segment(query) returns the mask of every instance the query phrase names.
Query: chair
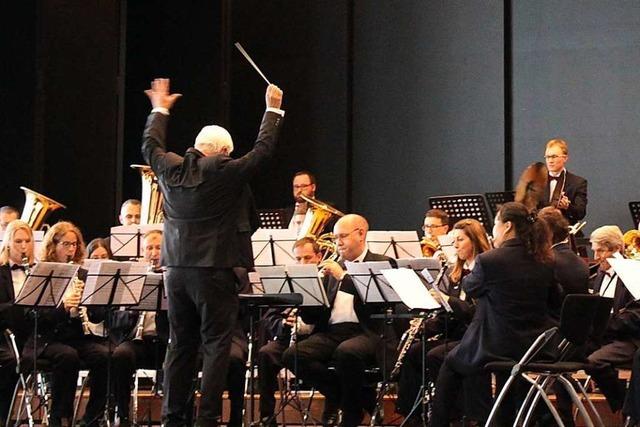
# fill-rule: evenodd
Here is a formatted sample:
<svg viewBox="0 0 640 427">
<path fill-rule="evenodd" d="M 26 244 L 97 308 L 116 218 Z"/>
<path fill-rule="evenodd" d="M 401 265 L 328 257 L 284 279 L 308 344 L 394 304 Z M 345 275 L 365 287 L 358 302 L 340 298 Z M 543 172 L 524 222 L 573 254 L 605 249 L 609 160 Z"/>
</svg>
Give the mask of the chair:
<svg viewBox="0 0 640 427">
<path fill-rule="evenodd" d="M 489 215 L 484 198 L 481 194 L 467 194 L 461 195 L 438 196 L 429 198 L 429 204 L 431 209 L 439 209 L 444 211 L 449 215 L 451 225 L 461 219 L 473 218 L 482 223 L 486 230 L 490 230 L 493 226 L 492 219 Z"/>
<path fill-rule="evenodd" d="M 5 337 L 13 354 L 16 361 L 16 371 L 19 377 L 14 390 L 6 422 L 7 426 L 11 425 L 11 416 L 17 404 L 15 427 L 22 425 L 23 415 L 24 411 L 30 427 L 35 426 L 33 414 L 42 409 L 42 415 L 41 420 L 43 424 L 49 424 L 49 414 L 51 398 L 49 388 L 49 383 L 46 378 L 46 373 L 49 369 L 49 364 L 44 361 L 37 361 L 36 370 L 35 371 L 28 370 L 28 374 L 23 373 L 27 370 L 22 368 L 20 355 L 13 332 L 8 329 L 5 332 Z M 34 398 L 38 398 L 38 406 L 34 409 L 32 405 Z M 18 402 L 18 395 L 22 392 Z"/>
<path fill-rule="evenodd" d="M 504 192 L 489 192 L 485 193 L 485 197 L 491 213 L 494 218 L 499 210 L 499 206 L 505 203 L 514 201 L 515 193 L 514 191 L 506 191 Z"/>
<path fill-rule="evenodd" d="M 633 219 L 634 227 L 637 228 L 640 222 L 640 201 L 630 201 L 629 203 L 629 207 L 632 218 Z"/>
<path fill-rule="evenodd" d="M 519 377 L 532 384 L 522 404 L 514 422 L 514 427 L 524 418 L 523 425 L 527 425 L 530 421 L 538 401 L 542 398 L 559 426 L 564 426 L 557 411 L 548 398 L 547 391 L 558 380 L 578 408 L 587 426 L 593 427 L 593 421 L 574 388 L 578 389 L 596 417 L 599 426 L 604 426 L 600 417 L 581 384 L 568 375 L 587 367 L 586 363 L 571 361 L 573 352 L 600 331 L 599 324 L 606 323 L 611 307 L 611 300 L 595 295 L 569 295 L 565 298 L 562 309 L 560 325 L 546 331 L 539 336 L 519 361 L 495 362 L 487 364 L 485 368 L 493 372 L 511 372 L 510 376 L 503 387 L 495 402 L 485 426 L 490 426 L 509 389 Z M 542 350 L 550 344 L 555 337 L 561 338 L 554 360 L 541 362 L 537 361 Z M 537 376 L 534 380 L 532 374 Z"/>
</svg>

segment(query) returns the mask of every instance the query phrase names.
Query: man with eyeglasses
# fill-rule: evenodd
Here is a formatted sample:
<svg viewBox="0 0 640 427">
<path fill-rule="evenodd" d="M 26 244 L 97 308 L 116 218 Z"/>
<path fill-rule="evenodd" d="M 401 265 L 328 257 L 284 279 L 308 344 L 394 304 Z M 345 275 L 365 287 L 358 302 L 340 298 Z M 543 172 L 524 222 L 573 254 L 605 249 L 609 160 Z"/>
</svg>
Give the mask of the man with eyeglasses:
<svg viewBox="0 0 640 427">
<path fill-rule="evenodd" d="M 573 225 L 584 218 L 586 214 L 587 198 L 587 180 L 581 177 L 568 172 L 565 165 L 569 158 L 568 147 L 567 143 L 561 139 L 553 139 L 547 142 L 544 156 L 548 172 L 548 180 L 544 195 L 539 204 L 539 208 L 546 206 L 551 206 L 560 210 L 565 218 Z"/>
<path fill-rule="evenodd" d="M 346 272 L 345 261 L 355 262 L 384 261 L 395 262 L 388 257 L 370 252 L 367 247 L 366 235 L 369 228 L 366 218 L 351 213 L 339 219 L 334 226 L 334 235 L 338 253 L 340 257 L 338 261 L 325 261 L 321 265 L 324 278 L 323 282 L 331 307 L 305 308 L 300 310 L 301 319 L 308 324 L 315 324 L 314 332 L 297 346 L 288 348 L 284 354 L 284 365 L 292 370 L 296 362 L 298 375 L 315 387 L 325 396 L 325 407 L 322 420 L 324 426 L 336 425 L 338 408 L 342 409 L 342 426 L 353 427 L 361 423 L 365 408 L 371 414 L 375 407 L 375 389 L 363 390 L 365 368 L 376 364 L 381 358 L 384 346 L 380 338 L 383 325 L 378 321 L 370 318 L 372 308 L 361 300 L 350 277 Z M 392 334 L 385 330 L 388 339 Z M 387 356 L 391 361 L 394 356 Z"/>
<path fill-rule="evenodd" d="M 311 215 L 311 211 L 309 208 L 308 203 L 301 198 L 301 195 L 312 198 L 315 198 L 316 185 L 316 179 L 314 175 L 308 171 L 303 170 L 295 173 L 292 184 L 292 192 L 295 204 L 286 208 L 285 209 L 285 220 L 288 221 L 288 228 L 296 230 L 296 233 L 300 231 L 307 217 Z"/>
<path fill-rule="evenodd" d="M 437 236 L 442 236 L 447 234 L 449 230 L 449 218 L 447 213 L 439 209 L 431 209 L 426 212 L 422 228 L 425 238 L 429 240 L 437 240 Z"/>
</svg>

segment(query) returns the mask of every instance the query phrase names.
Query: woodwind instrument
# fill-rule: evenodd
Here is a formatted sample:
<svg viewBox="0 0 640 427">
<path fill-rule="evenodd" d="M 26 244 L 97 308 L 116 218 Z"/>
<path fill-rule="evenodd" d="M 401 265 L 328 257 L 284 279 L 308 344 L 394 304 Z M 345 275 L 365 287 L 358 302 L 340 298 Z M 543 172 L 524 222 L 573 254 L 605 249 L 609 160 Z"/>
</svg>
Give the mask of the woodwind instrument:
<svg viewBox="0 0 640 427">
<path fill-rule="evenodd" d="M 90 323 L 86 307 L 82 306 L 83 307 L 77 306 L 79 307 L 71 307 L 69 311 L 70 317 L 75 318 L 79 318 L 81 322 L 84 335 L 94 335 L 90 327 Z M 85 283 L 79 279 L 77 273 L 72 280 L 72 288 L 74 293 L 77 293 L 81 296 L 83 292 Z M 68 263 L 71 264 L 74 262 L 68 256 Z"/>
</svg>

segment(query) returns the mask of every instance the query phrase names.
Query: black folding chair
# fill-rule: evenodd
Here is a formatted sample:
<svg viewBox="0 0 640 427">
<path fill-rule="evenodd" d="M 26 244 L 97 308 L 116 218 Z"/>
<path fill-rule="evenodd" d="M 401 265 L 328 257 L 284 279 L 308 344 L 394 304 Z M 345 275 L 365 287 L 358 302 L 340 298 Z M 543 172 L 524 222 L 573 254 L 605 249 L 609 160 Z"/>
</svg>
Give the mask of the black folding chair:
<svg viewBox="0 0 640 427">
<path fill-rule="evenodd" d="M 547 392 L 555 381 L 559 382 L 569 394 L 572 400 L 578 408 L 587 426 L 593 427 L 593 422 L 575 389 L 578 389 L 594 414 L 599 426 L 603 426 L 602 420 L 581 384 L 570 375 L 588 367 L 583 361 L 572 361 L 571 358 L 579 347 L 585 344 L 596 333 L 600 333 L 599 325 L 605 323 L 611 309 L 611 300 L 595 295 L 577 294 L 568 296 L 564 299 L 559 327 L 551 328 L 539 336 L 519 361 L 495 362 L 486 365 L 486 369 L 493 372 L 512 372 L 495 402 L 485 426 L 491 426 L 497 412 L 509 389 L 519 377 L 532 384 L 514 420 L 514 426 L 519 425 L 522 419 L 525 426 L 530 422 L 538 401 L 542 398 L 559 426 L 564 425 L 557 411 L 550 401 Z M 539 355 L 557 336 L 561 338 L 554 359 L 549 361 L 539 361 Z M 537 377 L 532 379 L 532 374 Z"/>
</svg>

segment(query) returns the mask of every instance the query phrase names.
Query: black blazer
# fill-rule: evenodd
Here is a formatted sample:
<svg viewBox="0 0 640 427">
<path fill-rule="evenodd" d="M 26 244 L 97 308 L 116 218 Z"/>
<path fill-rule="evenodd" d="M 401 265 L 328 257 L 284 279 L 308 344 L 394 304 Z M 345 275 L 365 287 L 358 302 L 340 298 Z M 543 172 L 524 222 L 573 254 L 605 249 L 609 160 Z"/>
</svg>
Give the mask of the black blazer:
<svg viewBox="0 0 640 427">
<path fill-rule="evenodd" d="M 518 239 L 512 239 L 503 243 L 501 247 L 481 254 L 477 257 L 473 271 L 463 279 L 462 286 L 468 297 L 476 299 L 476 310 L 473 318 L 459 345 L 448 356 L 453 368 L 464 375 L 469 375 L 481 373 L 486 363 L 499 360 L 518 360 L 539 334 L 554 325 L 548 305 L 554 284 L 552 267 L 538 263 L 527 253 L 524 244 Z"/>
<path fill-rule="evenodd" d="M 475 311 L 475 305 L 470 297 L 461 298 L 461 283 L 453 281 L 447 276 L 440 287 L 441 292 L 449 296 L 448 302 L 453 312 L 449 313 L 441 310 L 434 318 L 427 320 L 424 324 L 424 328 L 428 338 L 442 334 L 446 334 L 448 340 L 460 340 L 472 319 Z"/>
<path fill-rule="evenodd" d="M 608 323 L 604 338 L 605 343 L 615 340 L 625 341 L 630 340 L 640 347 L 640 301 L 636 301 L 632 295 L 628 290 L 620 278 L 618 278 L 614 294 L 613 311 Z M 594 292 L 600 292 L 605 273 L 600 271 L 592 283 Z"/>
<path fill-rule="evenodd" d="M 26 311 L 23 307 L 13 306 L 15 299 L 11 270 L 9 264 L 0 266 L 0 330 L 3 331 L 8 328 L 15 334 L 17 342 L 19 346 L 23 345 L 28 337 L 31 333 L 32 323 L 27 320 Z"/>
<path fill-rule="evenodd" d="M 562 180 L 565 179 L 563 190 L 571 203 L 567 210 L 560 210 L 570 223 L 574 224 L 585 217 L 587 204 L 587 180 L 581 177 L 566 171 L 564 178 L 561 176 L 556 186 L 562 188 L 563 183 Z M 539 204 L 538 209 L 550 205 L 549 201 L 550 197 L 549 190 L 551 186 L 547 183 L 542 199 Z"/>
<path fill-rule="evenodd" d="M 554 276 L 556 280 L 561 287 L 564 295 L 573 294 L 583 294 L 588 293 L 589 285 L 589 270 L 586 262 L 572 251 L 569 243 L 560 243 L 553 247 L 554 254 L 555 258 L 554 263 Z"/>
<path fill-rule="evenodd" d="M 226 155 L 205 156 L 194 148 L 189 148 L 184 157 L 166 150 L 166 131 L 169 117 L 160 113 L 150 113 L 143 136 L 142 154 L 157 176 L 164 199 L 164 233 L 162 253 L 164 266 L 232 268 L 240 264 L 240 240 L 237 235 L 239 228 L 238 218 L 245 202 L 242 195 L 247 183 L 255 173 L 273 154 L 282 117 L 275 112 L 265 112 L 257 139 L 253 149 L 241 158 L 233 159 Z"/>
</svg>

